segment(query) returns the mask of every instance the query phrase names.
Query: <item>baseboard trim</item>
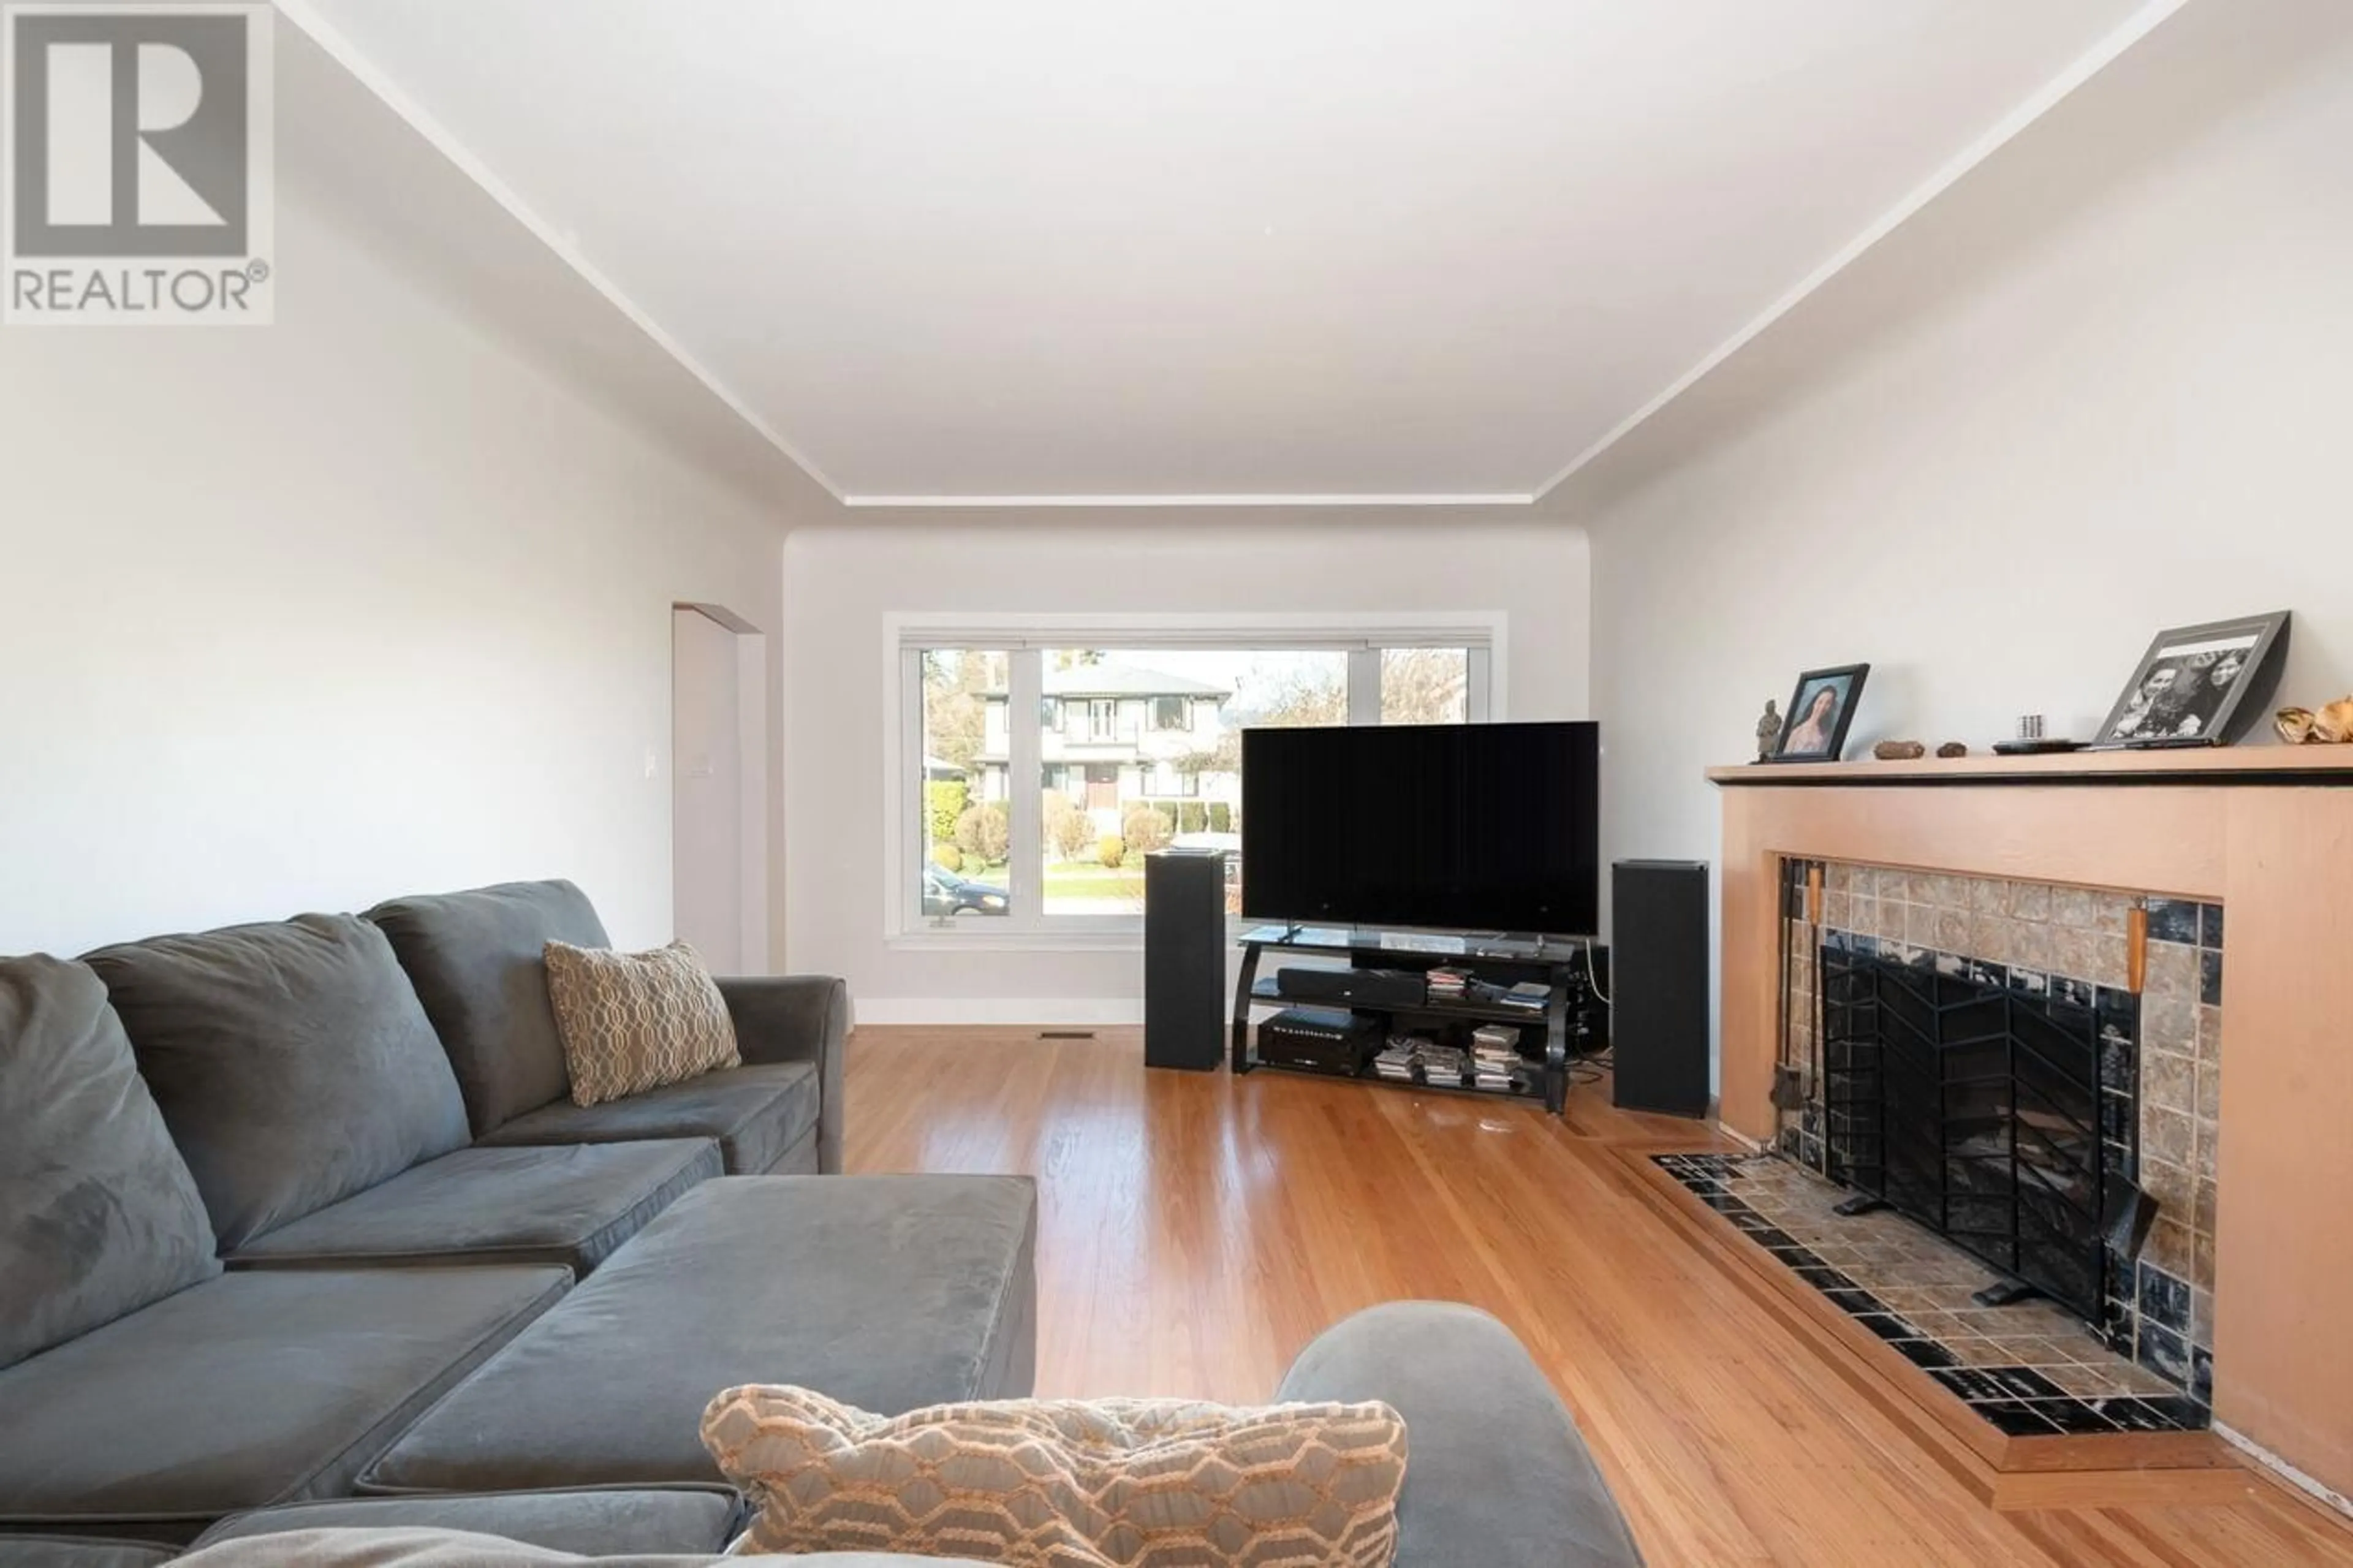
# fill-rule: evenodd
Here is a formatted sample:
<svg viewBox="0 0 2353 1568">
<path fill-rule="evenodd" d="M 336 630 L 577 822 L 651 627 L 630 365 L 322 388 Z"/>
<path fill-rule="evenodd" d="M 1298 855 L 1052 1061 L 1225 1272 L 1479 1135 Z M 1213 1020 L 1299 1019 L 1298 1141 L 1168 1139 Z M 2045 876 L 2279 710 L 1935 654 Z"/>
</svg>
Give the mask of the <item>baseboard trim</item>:
<svg viewBox="0 0 2353 1568">
<path fill-rule="evenodd" d="M 2259 1467 L 2330 1511 L 2353 1519 L 2353 1501 L 2229 1426 L 2216 1421 L 2212 1428 L 2216 1435 Z"/>
<path fill-rule="evenodd" d="M 902 998 L 860 998 L 854 1007 L 858 1024 L 878 1026 L 987 1026 L 1071 1025 L 1110 1026 L 1140 1025 L 1144 1019 L 1144 1003 L 1136 998 L 962 998 L 909 997 Z"/>
</svg>

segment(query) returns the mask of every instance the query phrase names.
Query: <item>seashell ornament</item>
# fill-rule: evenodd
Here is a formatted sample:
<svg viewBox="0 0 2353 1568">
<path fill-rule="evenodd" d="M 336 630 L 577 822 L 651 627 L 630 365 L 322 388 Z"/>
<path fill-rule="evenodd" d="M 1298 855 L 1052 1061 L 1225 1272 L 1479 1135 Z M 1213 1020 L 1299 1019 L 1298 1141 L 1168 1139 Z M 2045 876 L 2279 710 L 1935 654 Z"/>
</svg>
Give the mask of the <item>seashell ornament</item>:
<svg viewBox="0 0 2353 1568">
<path fill-rule="evenodd" d="M 2353 744 L 2353 696 L 2329 703 L 2316 712 L 2300 708 L 2283 709 L 2275 717 L 2275 728 L 2284 740 L 2292 744 Z"/>
</svg>

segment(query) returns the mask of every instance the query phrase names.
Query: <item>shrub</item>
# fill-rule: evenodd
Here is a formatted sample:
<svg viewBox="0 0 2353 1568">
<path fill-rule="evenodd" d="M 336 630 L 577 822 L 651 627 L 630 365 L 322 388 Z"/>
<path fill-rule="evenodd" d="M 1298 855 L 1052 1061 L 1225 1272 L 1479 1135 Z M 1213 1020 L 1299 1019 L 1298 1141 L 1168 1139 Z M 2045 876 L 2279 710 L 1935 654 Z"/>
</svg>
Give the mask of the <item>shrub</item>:
<svg viewBox="0 0 2353 1568">
<path fill-rule="evenodd" d="M 1005 860 L 1009 850 L 1009 815 L 1002 804 L 991 803 L 968 808 L 959 816 L 954 836 L 958 847 L 965 857 L 977 856 L 983 863 L 997 863 Z"/>
<path fill-rule="evenodd" d="M 1123 863 L 1126 847 L 1119 835 L 1105 835 L 1099 840 L 1097 848 L 1099 863 L 1106 869 L 1118 869 Z"/>
<path fill-rule="evenodd" d="M 1221 834 L 1232 832 L 1232 807 L 1230 803 L 1223 801 L 1208 802 L 1208 819 L 1209 831 Z"/>
<path fill-rule="evenodd" d="M 1060 858 L 1066 861 L 1078 859 L 1094 839 L 1094 827 L 1090 816 L 1065 795 L 1058 791 L 1049 791 L 1045 797 L 1043 812 L 1043 832 L 1046 842 Z"/>
<path fill-rule="evenodd" d="M 1205 831 L 1207 823 L 1207 812 L 1204 803 L 1198 801 L 1179 802 L 1177 809 L 1177 829 L 1180 834 L 1196 834 Z"/>
<path fill-rule="evenodd" d="M 1155 807 L 1142 806 L 1129 812 L 1123 821 L 1123 835 L 1126 847 L 1141 854 L 1153 852 L 1165 847 L 1171 836 L 1169 818 Z"/>
<path fill-rule="evenodd" d="M 925 782 L 924 792 L 928 839 L 934 844 L 950 844 L 955 840 L 959 821 L 970 803 L 968 784 L 963 780 L 930 780 Z"/>
<path fill-rule="evenodd" d="M 964 865 L 964 858 L 961 850 L 953 843 L 938 843 L 932 849 L 932 860 L 939 868 L 953 874 L 961 872 Z"/>
</svg>

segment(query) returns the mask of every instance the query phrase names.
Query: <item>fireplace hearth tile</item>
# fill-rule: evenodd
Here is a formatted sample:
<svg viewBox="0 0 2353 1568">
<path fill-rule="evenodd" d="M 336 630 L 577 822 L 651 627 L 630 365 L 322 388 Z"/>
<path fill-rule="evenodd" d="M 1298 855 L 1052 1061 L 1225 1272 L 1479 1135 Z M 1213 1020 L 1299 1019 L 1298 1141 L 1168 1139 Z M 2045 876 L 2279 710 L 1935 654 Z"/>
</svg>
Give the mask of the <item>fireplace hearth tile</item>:
<svg viewBox="0 0 2353 1568">
<path fill-rule="evenodd" d="M 2086 1402 L 2123 1430 L 2146 1432 L 2205 1429 L 2211 1423 L 2206 1408 L 2184 1395 L 2173 1395 L 2096 1399 Z"/>
<path fill-rule="evenodd" d="M 2114 1422 L 2092 1405 L 2079 1400 L 2070 1398 L 2031 1402 L 2029 1406 L 2063 1433 L 2070 1435 L 2092 1435 L 2116 1432 L 2120 1430 Z"/>
<path fill-rule="evenodd" d="M 2151 898 L 2147 902 L 2148 933 L 2151 942 L 2168 942 L 2194 947 L 2200 943 L 2202 908 L 2195 902 Z"/>
<path fill-rule="evenodd" d="M 1971 1294 L 1997 1279 L 1993 1271 L 1936 1236 L 1890 1210 L 1843 1218 L 1831 1210 L 1849 1192 L 1786 1160 L 1769 1155 L 1672 1155 L 1655 1157 L 1662 1168 L 1841 1310 L 1949 1390 L 1995 1428 L 2011 1436 L 2040 1436 L 2123 1431 L 2197 1430 L 2210 1425 L 2206 1402 L 2179 1391 L 2211 1396 L 2211 1355 L 2158 1321 L 2179 1308 L 2186 1324 L 2195 1322 L 2197 1294 L 2151 1269 L 2143 1302 L 2137 1276 L 2134 1300 L 2108 1303 L 2124 1351 L 2153 1352 L 2159 1370 L 2134 1363 L 2062 1307 L 2040 1300 L 1993 1310 L 1975 1305 Z M 2178 1349 L 2180 1376 L 2170 1383 L 2163 1374 Z"/>
<path fill-rule="evenodd" d="M 2200 958 L 2193 933 L 2188 942 L 2152 939 L 2148 945 L 2146 975 L 2146 994 L 2152 999 L 2182 999 L 2195 996 L 2199 985 Z"/>
<path fill-rule="evenodd" d="M 1909 1341 L 1921 1339 L 1925 1337 L 1914 1325 L 1900 1317 L 1883 1312 L 1867 1312 L 1856 1316 L 1856 1321 L 1881 1339 L 1890 1341 Z"/>
<path fill-rule="evenodd" d="M 2007 1435 L 2016 1436 L 2041 1436 L 2060 1435 L 2065 1430 L 2043 1415 L 2038 1402 L 2000 1400 L 1977 1402 L 1971 1406 L 1978 1415 Z"/>
<path fill-rule="evenodd" d="M 2223 907 L 2219 904 L 2201 905 L 2201 912 L 2200 943 L 2202 947 L 2219 952 L 2223 947 L 2224 919 Z"/>
<path fill-rule="evenodd" d="M 1945 1345 L 1933 1339 L 1919 1338 L 1896 1342 L 1894 1347 L 1915 1365 L 1926 1370 L 1948 1368 L 1958 1364 L 1956 1353 Z"/>
<path fill-rule="evenodd" d="M 2144 1321 L 2178 1333 L 2187 1333 L 2190 1321 L 2190 1288 L 2187 1282 L 2145 1262 L 2138 1268 L 2138 1307 Z"/>
<path fill-rule="evenodd" d="M 2139 1327 L 2138 1357 L 2140 1362 L 2180 1386 L 2188 1386 L 2190 1378 L 2189 1348 L 2183 1335 L 2144 1318 Z"/>
</svg>

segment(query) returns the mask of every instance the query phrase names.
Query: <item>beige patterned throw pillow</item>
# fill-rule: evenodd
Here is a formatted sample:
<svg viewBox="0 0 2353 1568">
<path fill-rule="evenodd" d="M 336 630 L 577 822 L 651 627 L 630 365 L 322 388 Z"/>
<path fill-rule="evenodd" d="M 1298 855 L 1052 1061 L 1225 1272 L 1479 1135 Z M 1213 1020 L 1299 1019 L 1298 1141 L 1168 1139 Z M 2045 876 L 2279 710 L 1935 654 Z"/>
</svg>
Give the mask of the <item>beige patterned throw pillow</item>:
<svg viewBox="0 0 2353 1568">
<path fill-rule="evenodd" d="M 722 1393 L 705 1411 L 702 1436 L 724 1474 L 752 1498 L 756 1511 L 743 1550 L 780 1552 L 872 1552 L 959 1557 L 1026 1568 L 1386 1568 L 1393 1560 L 1408 1441 L 1402 1418 L 1386 1404 L 1297 1404 L 1251 1409 L 1171 1400 L 1010 1401 L 934 1406 L 894 1418 L 875 1415 L 799 1387 L 748 1386 Z"/>
<path fill-rule="evenodd" d="M 574 1103 L 585 1107 L 626 1097 L 741 1063 L 736 1039 L 723 995 L 697 953 L 682 941 L 643 953 L 626 953 L 548 942 L 544 952 L 551 1002 L 565 1050 Z"/>
</svg>

